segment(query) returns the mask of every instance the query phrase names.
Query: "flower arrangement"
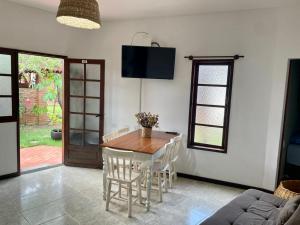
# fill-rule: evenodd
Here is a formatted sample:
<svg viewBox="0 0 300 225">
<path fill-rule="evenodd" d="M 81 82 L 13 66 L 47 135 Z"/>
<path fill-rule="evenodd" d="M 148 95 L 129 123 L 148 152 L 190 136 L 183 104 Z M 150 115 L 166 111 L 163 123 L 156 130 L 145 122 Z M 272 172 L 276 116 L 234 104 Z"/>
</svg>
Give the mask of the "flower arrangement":
<svg viewBox="0 0 300 225">
<path fill-rule="evenodd" d="M 135 116 L 137 119 L 137 123 L 141 125 L 141 126 L 145 128 L 149 128 L 156 127 L 157 128 L 159 124 L 158 122 L 159 118 L 159 115 L 155 114 L 148 113 L 144 112 L 140 112 L 140 113 L 135 114 Z"/>
</svg>

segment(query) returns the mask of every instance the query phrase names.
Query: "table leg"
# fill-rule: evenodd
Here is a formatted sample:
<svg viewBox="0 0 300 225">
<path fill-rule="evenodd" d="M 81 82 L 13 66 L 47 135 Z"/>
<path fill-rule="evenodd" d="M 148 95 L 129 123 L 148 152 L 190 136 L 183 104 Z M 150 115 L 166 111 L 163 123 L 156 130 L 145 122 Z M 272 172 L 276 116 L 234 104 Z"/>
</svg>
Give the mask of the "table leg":
<svg viewBox="0 0 300 225">
<path fill-rule="evenodd" d="M 151 168 L 152 167 L 148 166 L 146 172 L 146 180 L 147 178 L 146 188 L 147 195 L 146 199 L 147 197 L 146 202 L 146 208 L 148 212 L 150 209 L 150 201 L 151 187 L 152 173 Z"/>
<path fill-rule="evenodd" d="M 104 159 L 104 155 L 103 158 L 103 200 L 106 200 L 106 188 L 107 178 L 106 180 L 107 174 L 107 168 L 106 163 Z"/>
</svg>

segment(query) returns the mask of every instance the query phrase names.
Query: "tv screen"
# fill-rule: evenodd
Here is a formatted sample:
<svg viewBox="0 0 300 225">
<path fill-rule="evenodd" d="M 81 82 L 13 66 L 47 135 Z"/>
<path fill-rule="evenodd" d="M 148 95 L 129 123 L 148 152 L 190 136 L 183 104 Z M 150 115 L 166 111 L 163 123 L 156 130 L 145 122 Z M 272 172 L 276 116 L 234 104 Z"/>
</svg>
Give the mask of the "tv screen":
<svg viewBox="0 0 300 225">
<path fill-rule="evenodd" d="M 159 79 L 173 79 L 174 75 L 175 55 L 176 49 L 174 48 L 150 47 L 134 46 L 122 46 L 122 77 L 140 78 Z"/>
</svg>

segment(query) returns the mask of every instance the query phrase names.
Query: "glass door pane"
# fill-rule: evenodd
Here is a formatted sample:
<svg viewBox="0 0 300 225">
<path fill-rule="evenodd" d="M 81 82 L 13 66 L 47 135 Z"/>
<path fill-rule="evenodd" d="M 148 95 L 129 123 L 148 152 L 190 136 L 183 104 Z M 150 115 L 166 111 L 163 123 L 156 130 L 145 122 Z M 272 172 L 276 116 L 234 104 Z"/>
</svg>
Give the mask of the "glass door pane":
<svg viewBox="0 0 300 225">
<path fill-rule="evenodd" d="M 85 145 L 98 145 L 99 143 L 99 132 L 85 132 Z"/>
<path fill-rule="evenodd" d="M 3 98 L 5 97 L 0 97 L 0 117 L 3 117 L 12 116 L 12 99 L 11 97 Z"/>
<path fill-rule="evenodd" d="M 98 99 L 86 99 L 86 113 L 99 114 L 100 114 L 100 100 Z"/>
<path fill-rule="evenodd" d="M 70 82 L 70 95 L 75 96 L 84 96 L 84 81 L 80 81 L 72 80 Z"/>
<path fill-rule="evenodd" d="M 0 95 L 12 95 L 11 86 L 11 77 L 9 76 L 0 76 Z"/>
<path fill-rule="evenodd" d="M 82 115 L 74 114 L 70 114 L 70 128 L 73 129 L 84 129 L 84 125 L 83 122 L 84 116 Z"/>
<path fill-rule="evenodd" d="M 86 79 L 95 80 L 100 80 L 100 72 L 101 66 L 96 64 L 87 64 L 86 67 Z"/>
<path fill-rule="evenodd" d="M 85 128 L 88 130 L 93 130 L 98 131 L 99 129 L 99 117 L 97 117 L 93 115 L 85 115 Z"/>
<path fill-rule="evenodd" d="M 87 81 L 86 84 L 86 96 L 89 97 L 100 97 L 100 82 L 91 82 Z"/>
<path fill-rule="evenodd" d="M 75 63 L 71 63 L 70 66 L 70 78 L 73 79 L 84 79 L 84 64 Z"/>
<path fill-rule="evenodd" d="M 83 113 L 84 107 L 83 108 L 84 104 L 84 100 L 83 98 L 71 97 L 70 98 L 70 112 Z"/>
<path fill-rule="evenodd" d="M 11 67 L 11 55 L 1 54 L 0 55 L 0 74 L 12 74 Z"/>
<path fill-rule="evenodd" d="M 69 141 L 70 145 L 74 145 L 81 146 L 83 145 L 83 132 L 81 131 L 70 130 L 69 139 Z"/>
</svg>

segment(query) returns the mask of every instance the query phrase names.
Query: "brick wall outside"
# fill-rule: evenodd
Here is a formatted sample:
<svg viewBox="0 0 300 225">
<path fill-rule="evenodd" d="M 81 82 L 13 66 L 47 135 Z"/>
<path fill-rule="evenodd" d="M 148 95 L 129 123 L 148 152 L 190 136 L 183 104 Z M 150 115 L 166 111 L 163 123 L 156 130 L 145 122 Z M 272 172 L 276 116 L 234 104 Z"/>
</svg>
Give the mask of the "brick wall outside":
<svg viewBox="0 0 300 225">
<path fill-rule="evenodd" d="M 46 90 L 40 90 L 28 88 L 19 88 L 19 93 L 20 105 L 22 104 L 25 108 L 25 112 L 21 115 L 20 116 L 20 124 L 25 125 L 48 125 L 50 121 L 50 120 L 47 115 L 47 113 L 40 115 L 39 116 L 32 113 L 32 109 L 36 104 L 40 107 L 46 107 L 48 103 L 43 100 L 43 97 L 46 92 Z"/>
</svg>

